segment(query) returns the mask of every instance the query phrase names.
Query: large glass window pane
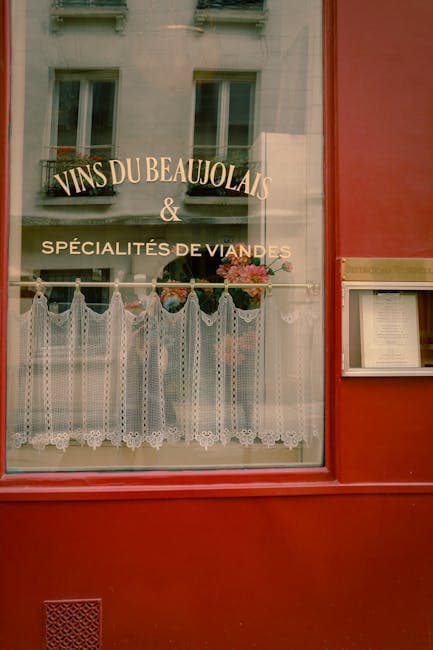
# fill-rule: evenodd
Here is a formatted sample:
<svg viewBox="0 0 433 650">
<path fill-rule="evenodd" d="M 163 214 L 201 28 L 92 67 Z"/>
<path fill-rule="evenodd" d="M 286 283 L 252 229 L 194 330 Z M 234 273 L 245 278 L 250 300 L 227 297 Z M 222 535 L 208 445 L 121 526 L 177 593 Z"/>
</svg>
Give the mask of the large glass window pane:
<svg viewBox="0 0 433 650">
<path fill-rule="evenodd" d="M 9 299 L 7 471 L 45 471 L 317 466 L 323 464 L 323 177 L 321 4 L 319 0 L 267 0 L 260 37 L 255 22 L 239 19 L 240 10 L 257 14 L 257 3 L 242 3 L 235 13 L 208 2 L 214 21 L 196 24 L 198 3 L 161 1 L 161 11 L 151 11 L 137 1 L 121 37 L 105 19 L 96 17 L 67 21 L 60 33 L 47 32 L 46 5 L 36 2 L 27 17 L 21 0 L 12 0 L 12 105 Z"/>
<path fill-rule="evenodd" d="M 91 153 L 94 155 L 109 158 L 112 152 L 113 131 L 115 81 L 95 81 L 92 85 L 93 90 L 92 99 L 91 141 Z"/>
<path fill-rule="evenodd" d="M 228 134 L 228 156 L 230 160 L 243 159 L 248 159 L 248 146 L 250 143 L 250 133 L 252 124 L 251 95 L 252 88 L 250 82 L 231 82 L 229 88 L 230 92 L 229 105 Z"/>
<path fill-rule="evenodd" d="M 195 111 L 194 136 L 195 154 L 199 157 L 211 157 L 216 155 L 216 151 L 218 127 L 218 112 L 219 90 L 220 84 L 217 82 L 210 82 L 198 81 L 196 87 L 196 100 Z"/>
<path fill-rule="evenodd" d="M 77 142 L 77 134 L 78 120 L 80 85 L 80 81 L 58 81 L 58 114 L 57 145 L 60 147 L 75 147 Z"/>
</svg>

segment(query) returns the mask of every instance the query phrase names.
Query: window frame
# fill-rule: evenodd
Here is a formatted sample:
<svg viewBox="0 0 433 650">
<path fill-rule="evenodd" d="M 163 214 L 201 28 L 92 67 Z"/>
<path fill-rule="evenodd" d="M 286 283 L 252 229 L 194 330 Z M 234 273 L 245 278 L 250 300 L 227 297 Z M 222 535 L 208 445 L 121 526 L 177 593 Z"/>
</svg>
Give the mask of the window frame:
<svg viewBox="0 0 433 650">
<path fill-rule="evenodd" d="M 230 85 L 233 82 L 246 82 L 250 83 L 250 104 L 249 127 L 247 153 L 255 137 L 255 112 L 257 81 L 257 73 L 241 71 L 239 72 L 227 72 L 221 71 L 215 72 L 201 71 L 197 70 L 194 74 L 193 120 L 192 137 L 192 149 L 195 155 L 196 150 L 215 147 L 216 152 L 216 157 L 220 157 L 223 160 L 228 158 L 228 150 L 230 149 L 229 136 Z M 217 117 L 217 126 L 216 141 L 215 145 L 195 145 L 195 117 L 197 97 L 197 82 L 214 82 L 218 83 Z"/>
<path fill-rule="evenodd" d="M 72 71 L 56 69 L 53 74 L 52 111 L 50 117 L 50 141 L 48 148 L 51 157 L 59 146 L 57 141 L 58 137 L 59 93 L 59 81 L 79 81 L 79 89 L 77 131 L 75 149 L 78 154 L 88 155 L 91 148 L 106 147 L 111 146 L 111 157 L 115 157 L 117 134 L 118 93 L 119 81 L 119 72 L 115 69 L 105 69 L 97 70 L 85 69 Z M 99 81 L 114 81 L 112 139 L 111 145 L 91 145 L 93 97 L 93 83 Z"/>
<path fill-rule="evenodd" d="M 224 498 L 355 493 L 365 493 L 372 489 L 369 485 L 352 486 L 339 482 L 340 473 L 338 443 L 341 437 L 336 425 L 336 394 L 341 362 L 340 331 L 341 305 L 337 273 L 335 209 L 336 173 L 336 94 L 335 71 L 336 64 L 335 37 L 335 0 L 323 0 L 322 34 L 324 106 L 323 113 L 324 135 L 324 271 L 323 275 L 324 289 L 324 465 L 320 467 L 248 469 L 225 469 L 182 471 L 152 471 L 58 472 L 6 474 L 5 436 L 6 432 L 6 389 L 0 390 L 0 414 L 3 432 L 0 448 L 0 499 L 9 501 L 122 500 L 180 498 Z M 1 97 L 0 106 L 0 163 L 2 171 L 2 194 L 0 212 L 0 341 L 0 385 L 6 388 L 7 349 L 6 345 L 7 315 L 9 209 L 9 162 L 10 76 L 10 50 L 11 44 L 9 3 L 3 3 L 0 16 L 1 54 L 4 64 L 0 82 Z"/>
</svg>

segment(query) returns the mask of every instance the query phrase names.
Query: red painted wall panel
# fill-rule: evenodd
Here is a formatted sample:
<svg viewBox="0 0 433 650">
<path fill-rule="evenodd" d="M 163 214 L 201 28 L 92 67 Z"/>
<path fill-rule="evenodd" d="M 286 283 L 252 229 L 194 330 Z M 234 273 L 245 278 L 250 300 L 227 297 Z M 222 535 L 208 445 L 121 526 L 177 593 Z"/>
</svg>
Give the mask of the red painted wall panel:
<svg viewBox="0 0 433 650">
<path fill-rule="evenodd" d="M 9 585 L 11 597 L 0 609 L 5 621 L 1 628 L 0 647 L 6 650 L 32 650 L 40 647 L 43 599 L 102 597 L 103 609 L 103 649 L 201 650 L 242 649 L 279 650 L 428 650 L 431 646 L 431 604 L 433 596 L 433 574 L 431 561 L 432 513 L 430 497 L 384 496 L 371 497 L 309 497 L 213 500 L 136 502 L 93 504 L 26 504 L 5 506 L 2 515 L 8 526 L 8 536 L 1 539 L 1 558 L 9 558 L 2 571 L 4 582 Z"/>
<path fill-rule="evenodd" d="M 400 0 L 362 1 L 345 0 L 337 3 L 337 65 L 338 183 L 337 203 L 339 238 L 338 252 L 341 257 L 433 257 L 433 87 L 431 69 L 433 57 L 433 2 L 421 0 L 409 3 Z M 433 476 L 431 457 L 433 426 L 430 414 L 433 395 L 433 377 L 397 379 L 344 379 L 339 383 L 337 417 L 340 478 L 347 481 L 431 481 Z"/>
<path fill-rule="evenodd" d="M 339 429 L 338 444 L 340 455 L 339 477 L 343 482 L 364 481 L 395 482 L 433 481 L 432 447 L 433 443 L 433 426 L 431 414 L 431 405 L 433 397 L 433 377 L 413 378 L 385 378 L 357 379 L 349 378 L 342 380 L 339 389 L 338 425 Z"/>
<path fill-rule="evenodd" d="M 366 650 L 429 650 L 433 647 L 432 618 L 433 586 L 432 539 L 433 503 L 431 494 L 404 494 L 407 483 L 432 480 L 433 432 L 430 415 L 433 392 L 432 378 L 380 379 L 337 379 L 335 449 L 339 482 L 377 482 L 366 495 L 348 494 L 254 498 L 197 498 L 124 501 L 25 501 L 1 504 L 0 562 L 1 566 L 0 649 L 31 650 L 41 647 L 44 599 L 103 598 L 103 649 L 163 649 Z M 336 88 L 337 160 L 335 201 L 339 256 L 433 256 L 432 181 L 432 114 L 433 6 L 430 0 L 336 1 Z M 402 482 L 399 494 L 381 494 L 383 482 Z"/>
<path fill-rule="evenodd" d="M 340 241 L 339 253 L 344 256 L 401 257 L 433 257 L 433 251 L 433 130 L 432 126 L 433 96 L 431 65 L 433 58 L 433 42 L 431 35 L 433 20 L 433 3 L 428 0 L 362 0 L 341 0 L 337 5 L 337 32 L 338 181 L 338 202 Z"/>
</svg>

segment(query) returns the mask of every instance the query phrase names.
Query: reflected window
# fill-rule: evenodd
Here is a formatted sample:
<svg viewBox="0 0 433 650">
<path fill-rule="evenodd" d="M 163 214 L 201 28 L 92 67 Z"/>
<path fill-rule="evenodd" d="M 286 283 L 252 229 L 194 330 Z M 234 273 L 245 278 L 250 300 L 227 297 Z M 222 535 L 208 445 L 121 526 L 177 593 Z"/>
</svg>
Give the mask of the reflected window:
<svg viewBox="0 0 433 650">
<path fill-rule="evenodd" d="M 72 284 L 78 278 L 83 282 L 108 282 L 110 278 L 110 269 L 107 268 L 103 269 L 68 269 L 64 270 L 50 269 L 43 269 L 33 275 L 40 277 L 42 281 L 47 282 L 49 286 L 46 293 L 47 299 L 47 304 L 49 311 L 56 313 L 62 313 L 70 308 L 76 289 L 72 286 L 56 286 L 56 283 L 67 283 Z M 97 287 L 83 287 L 82 292 L 88 307 L 98 313 L 102 313 L 108 308 L 109 298 L 109 289 L 101 286 Z"/>
<path fill-rule="evenodd" d="M 248 161 L 248 150 L 253 137 L 254 78 L 239 74 L 238 78 L 213 79 L 197 76 L 196 87 L 194 138 L 194 158 L 213 158 L 233 162 Z"/>
<path fill-rule="evenodd" d="M 42 189 L 46 196 L 64 196 L 65 192 L 55 175 L 61 175 L 71 168 L 91 166 L 96 162 L 101 162 L 101 172 L 107 168 L 107 162 L 114 154 L 115 107 L 116 97 L 116 76 L 111 72 L 65 72 L 57 71 L 55 79 L 51 131 L 50 158 L 42 161 Z M 108 184 L 101 188 L 83 194 L 114 194 L 113 186 Z"/>
<path fill-rule="evenodd" d="M 254 132 L 254 108 L 255 76 L 241 73 L 218 77 L 211 74 L 196 73 L 195 94 L 194 139 L 193 156 L 197 159 L 208 159 L 226 162 L 235 166 L 233 177 L 234 183 L 242 179 L 249 167 L 250 159 L 250 149 Z M 190 195 L 205 194 L 212 195 L 216 193 L 214 188 L 194 185 L 188 190 Z M 230 195 L 230 191 L 224 191 L 224 195 Z"/>
<path fill-rule="evenodd" d="M 102 158 L 110 158 L 114 150 L 114 120 L 116 85 L 116 80 L 112 73 L 88 74 L 81 72 L 74 73 L 64 72 L 57 72 L 55 86 L 52 131 L 52 148 L 55 153 L 64 148 L 70 149 L 78 155 L 98 156 Z"/>
</svg>

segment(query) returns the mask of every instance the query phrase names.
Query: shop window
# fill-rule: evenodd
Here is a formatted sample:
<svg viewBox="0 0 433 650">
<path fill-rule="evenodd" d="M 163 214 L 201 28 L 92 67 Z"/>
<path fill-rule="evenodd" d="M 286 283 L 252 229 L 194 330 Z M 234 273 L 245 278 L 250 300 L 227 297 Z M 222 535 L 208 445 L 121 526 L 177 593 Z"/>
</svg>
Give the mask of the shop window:
<svg viewBox="0 0 433 650">
<path fill-rule="evenodd" d="M 42 471 L 319 466 L 323 463 L 323 232 L 321 54 L 321 2 L 294 0 L 295 12 L 288 11 L 285 2 L 268 0 L 267 6 L 276 16 L 261 39 L 250 30 L 226 29 L 212 33 L 208 50 L 197 30 L 185 29 L 187 18 L 173 2 L 161 26 L 161 13 L 137 12 L 123 39 L 112 38 L 101 28 L 96 34 L 84 20 L 58 37 L 46 33 L 46 7 L 34 8 L 26 31 L 17 22 L 12 41 L 12 96 L 10 260 L 9 281 L 7 471 Z M 50 179 L 78 167 L 90 160 L 108 165 L 102 168 L 107 180 L 101 190 L 121 188 L 115 201 L 79 201 L 84 192 L 54 200 L 59 190 Z M 40 153 L 48 144 L 55 172 L 44 181 L 45 202 L 35 201 Z M 116 62 L 123 76 L 111 69 L 81 70 L 85 54 L 96 50 L 99 61 Z M 47 89 L 38 82 L 49 79 L 48 59 L 53 66 L 54 101 L 46 122 L 35 108 L 47 105 Z M 307 43 L 299 48 L 299 33 Z"/>
<path fill-rule="evenodd" d="M 70 168 L 91 166 L 100 161 L 102 173 L 106 169 L 108 160 L 113 156 L 116 96 L 116 78 L 110 73 L 57 72 L 54 89 L 53 113 L 50 152 L 50 159 L 42 161 L 42 188 L 45 196 L 66 196 L 65 191 L 56 176 L 65 174 Z M 93 183 L 94 187 L 90 184 L 80 195 L 112 195 L 114 191 L 112 184 L 107 184 L 102 188 Z"/>
<path fill-rule="evenodd" d="M 193 155 L 195 159 L 207 159 L 223 162 L 234 167 L 232 187 L 241 180 L 252 164 L 250 157 L 250 151 L 254 130 L 254 109 L 255 75 L 243 74 L 234 74 L 227 77 L 204 74 L 196 74 L 195 92 L 194 141 Z M 243 196 L 245 192 L 240 193 L 223 187 L 217 188 L 209 182 L 208 184 L 190 184 L 189 191 L 190 196 L 204 195 Z"/>
</svg>

